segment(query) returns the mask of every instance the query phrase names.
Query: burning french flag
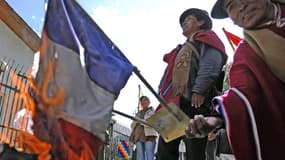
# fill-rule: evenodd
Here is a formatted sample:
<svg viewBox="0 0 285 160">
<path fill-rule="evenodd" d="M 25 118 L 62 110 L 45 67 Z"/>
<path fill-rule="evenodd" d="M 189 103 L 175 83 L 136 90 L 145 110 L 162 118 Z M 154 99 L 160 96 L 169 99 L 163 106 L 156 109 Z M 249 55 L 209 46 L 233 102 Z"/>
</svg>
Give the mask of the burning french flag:
<svg viewBox="0 0 285 160">
<path fill-rule="evenodd" d="M 113 105 L 119 94 L 121 89 L 125 86 L 133 70 L 133 66 L 129 61 L 104 33 L 99 27 L 78 4 L 73 0 L 49 0 L 42 35 L 42 40 L 38 70 L 35 80 L 35 83 L 38 89 L 36 97 L 38 104 L 35 110 L 34 118 L 35 123 L 33 128 L 36 136 L 50 143 L 52 147 L 51 153 L 54 159 L 67 160 L 74 160 L 78 159 L 87 160 L 95 159 L 98 148 L 104 142 L 105 132 L 111 117 Z"/>
</svg>

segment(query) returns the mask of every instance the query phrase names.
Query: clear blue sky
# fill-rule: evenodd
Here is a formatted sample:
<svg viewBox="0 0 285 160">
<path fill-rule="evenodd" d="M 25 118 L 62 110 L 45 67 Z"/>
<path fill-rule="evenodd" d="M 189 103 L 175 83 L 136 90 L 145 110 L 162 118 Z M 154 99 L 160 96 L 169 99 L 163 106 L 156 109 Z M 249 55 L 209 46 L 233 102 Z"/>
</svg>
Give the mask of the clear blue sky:
<svg viewBox="0 0 285 160">
<path fill-rule="evenodd" d="M 21 17 L 38 33 L 40 33 L 42 28 L 41 28 L 43 23 L 44 15 L 45 15 L 44 6 L 46 0 L 6 0 Z M 107 4 L 112 3 L 113 0 L 104 0 L 100 1 L 96 0 L 92 1 L 88 0 L 80 0 L 82 1 L 78 1 L 82 7 L 84 7 L 85 10 L 90 13 L 94 7 L 98 5 L 98 4 L 103 5 L 109 5 Z"/>
<path fill-rule="evenodd" d="M 213 0 L 162 0 L 78 0 L 78 2 L 96 22 L 112 41 L 115 43 L 134 65 L 138 67 L 142 74 L 152 87 L 156 90 L 166 64 L 162 60 L 163 55 L 171 50 L 179 44 L 184 42 L 185 38 L 181 33 L 181 29 L 178 21 L 181 13 L 186 9 L 193 7 L 197 7 L 208 11 L 209 13 L 215 1 Z M 133 74 L 126 85 L 122 90 L 115 104 L 114 108 L 132 116 L 137 106 L 138 98 L 138 85 L 140 84 L 144 94 L 150 97 L 152 106 L 157 108 L 158 102 L 139 79 Z M 36 32 L 40 35 L 42 28 L 44 17 L 44 4 L 45 0 L 6 0 L 15 10 L 28 24 Z M 225 45 L 229 56 L 232 57 L 232 50 L 222 31 L 223 26 L 229 31 L 241 36 L 241 30 L 228 19 L 223 20 L 213 20 L 214 25 L 213 28 L 221 38 Z M 117 115 L 115 119 L 124 124 L 129 125 L 131 121 Z"/>
<path fill-rule="evenodd" d="M 44 4 L 46 0 L 6 0 L 21 17 L 38 33 L 40 33 L 43 22 L 44 14 Z M 102 6 L 110 7 L 115 6 L 119 4 L 120 10 L 118 10 L 120 15 L 124 15 L 128 14 L 130 10 L 140 8 L 149 8 L 154 7 L 157 2 L 159 1 L 153 1 L 153 2 L 146 0 L 145 1 L 141 0 L 132 1 L 128 0 L 121 1 L 113 0 L 79 0 L 78 3 L 89 13 L 91 13 L 94 8 Z"/>
</svg>

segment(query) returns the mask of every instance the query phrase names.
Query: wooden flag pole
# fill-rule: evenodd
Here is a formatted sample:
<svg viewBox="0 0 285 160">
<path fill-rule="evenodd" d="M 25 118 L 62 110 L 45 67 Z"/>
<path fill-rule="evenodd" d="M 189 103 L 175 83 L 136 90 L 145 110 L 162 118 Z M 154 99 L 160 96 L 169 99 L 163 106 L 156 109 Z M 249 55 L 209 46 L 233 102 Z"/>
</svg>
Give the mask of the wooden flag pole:
<svg viewBox="0 0 285 160">
<path fill-rule="evenodd" d="M 224 33 L 225 34 L 228 41 L 230 45 L 233 50 L 234 53 L 235 51 L 235 49 L 232 42 L 230 40 L 226 33 L 224 26 L 222 29 Z"/>
<path fill-rule="evenodd" d="M 141 88 L 139 84 L 138 87 L 138 101 L 137 112 L 139 112 L 140 104 L 140 93 L 141 95 L 140 91 L 141 93 Z"/>
<path fill-rule="evenodd" d="M 112 112 L 120 115 L 124 117 L 128 118 L 132 120 L 137 121 L 145 125 L 152 127 L 148 122 L 147 124 L 147 120 L 146 122 L 144 119 L 142 119 L 135 117 L 129 115 L 122 112 L 118 111 L 114 109 L 113 108 Z"/>
<path fill-rule="evenodd" d="M 162 105 L 163 106 L 167 109 L 167 111 L 171 113 L 178 121 L 182 121 L 183 119 L 183 118 L 173 111 L 163 98 L 155 92 L 155 91 L 151 86 L 140 73 L 141 72 L 137 69 L 138 68 L 134 66 L 133 71 L 145 85 L 152 93 L 158 100 Z"/>
</svg>

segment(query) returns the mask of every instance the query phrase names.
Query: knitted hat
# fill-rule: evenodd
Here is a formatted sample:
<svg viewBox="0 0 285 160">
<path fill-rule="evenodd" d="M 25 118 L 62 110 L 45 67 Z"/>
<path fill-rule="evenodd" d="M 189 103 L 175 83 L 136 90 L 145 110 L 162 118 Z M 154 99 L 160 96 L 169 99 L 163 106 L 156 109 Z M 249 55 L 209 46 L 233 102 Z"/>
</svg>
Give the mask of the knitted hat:
<svg viewBox="0 0 285 160">
<path fill-rule="evenodd" d="M 179 20 L 181 27 L 184 21 L 187 16 L 191 15 L 195 16 L 198 20 L 204 20 L 205 22 L 205 24 L 201 26 L 201 29 L 211 29 L 212 27 L 212 21 L 207 11 L 195 8 L 192 8 L 185 10 L 181 15 L 179 19 Z"/>
</svg>

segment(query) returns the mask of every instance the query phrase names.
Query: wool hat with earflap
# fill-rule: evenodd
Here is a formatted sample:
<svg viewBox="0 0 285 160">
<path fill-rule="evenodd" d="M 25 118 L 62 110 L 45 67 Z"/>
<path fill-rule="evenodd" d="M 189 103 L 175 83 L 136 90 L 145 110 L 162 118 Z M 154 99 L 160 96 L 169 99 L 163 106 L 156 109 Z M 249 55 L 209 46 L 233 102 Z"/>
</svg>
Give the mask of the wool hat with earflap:
<svg viewBox="0 0 285 160">
<path fill-rule="evenodd" d="M 196 8 L 192 8 L 185 10 L 181 15 L 179 19 L 179 20 L 181 27 L 184 21 L 187 16 L 191 15 L 195 16 L 198 20 L 204 20 L 205 22 L 205 23 L 201 29 L 211 29 L 212 27 L 212 21 L 210 17 L 209 16 L 208 12 L 204 10 Z"/>
</svg>

